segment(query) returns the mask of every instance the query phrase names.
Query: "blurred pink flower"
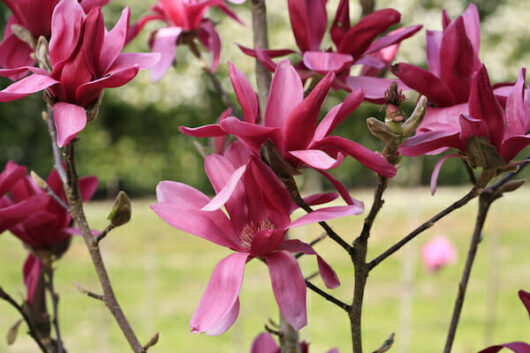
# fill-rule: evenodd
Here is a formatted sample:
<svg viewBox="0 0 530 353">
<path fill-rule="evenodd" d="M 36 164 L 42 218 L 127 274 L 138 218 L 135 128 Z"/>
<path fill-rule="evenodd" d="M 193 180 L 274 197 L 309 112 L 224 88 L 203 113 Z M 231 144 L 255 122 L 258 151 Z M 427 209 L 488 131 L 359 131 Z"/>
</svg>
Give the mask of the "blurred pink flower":
<svg viewBox="0 0 530 353">
<path fill-rule="evenodd" d="M 265 332 L 260 334 L 255 338 L 251 347 L 250 353 L 281 353 L 280 348 L 277 344 L 273 337 L 269 333 L 265 333 Z M 302 353 L 309 353 L 309 344 L 306 342 L 300 342 L 300 349 Z M 326 353 L 339 353 L 337 349 L 331 349 Z"/>
<path fill-rule="evenodd" d="M 180 38 L 186 35 L 193 37 L 187 40 L 194 40 L 196 36 L 203 45 L 212 55 L 212 61 L 211 71 L 215 72 L 219 63 L 221 47 L 221 40 L 215 28 L 214 22 L 204 17 L 207 11 L 211 7 L 217 7 L 227 15 L 237 21 L 242 23 L 235 13 L 224 3 L 224 0 L 158 0 L 158 4 L 151 8 L 152 13 L 142 18 L 132 27 L 127 41 L 133 40 L 147 23 L 154 20 L 159 20 L 166 23 L 167 27 L 155 31 L 151 34 L 150 45 L 153 52 L 160 53 L 161 59 L 151 70 L 151 77 L 153 81 L 158 81 L 173 64 L 175 57 L 175 52 Z M 230 1 L 236 3 L 243 3 L 244 1 Z"/>
<path fill-rule="evenodd" d="M 442 267 L 451 264 L 455 263 L 457 258 L 457 250 L 448 238 L 442 235 L 438 235 L 432 239 L 423 246 L 421 250 L 422 260 L 424 264 L 429 271 L 434 272 L 438 270 Z"/>
<path fill-rule="evenodd" d="M 164 181 L 157 186 L 157 203 L 151 207 L 164 221 L 176 228 L 203 238 L 235 251 L 218 263 L 197 309 L 189 323 L 193 332 L 215 335 L 223 333 L 235 322 L 239 311 L 239 293 L 243 279 L 245 264 L 253 258 L 258 258 L 265 262 L 269 270 L 274 295 L 281 311 L 289 323 L 298 330 L 307 324 L 306 303 L 306 288 L 303 276 L 296 259 L 291 253 L 303 253 L 316 256 L 321 276 L 328 288 L 338 287 L 339 281 L 334 271 L 309 245 L 298 240 L 285 240 L 286 229 L 347 215 L 358 214 L 361 210 L 356 206 L 343 206 L 323 208 L 291 221 L 290 214 L 295 208 L 289 194 L 275 175 L 266 164 L 253 156 L 240 142 L 236 141 L 229 146 L 224 156 L 214 154 L 205 158 L 205 169 L 217 195 L 212 199 L 192 187 L 178 182 Z"/>
<path fill-rule="evenodd" d="M 0 75 L 9 77 L 14 74 L 32 72 L 33 74 L 18 81 L 0 92 L 0 101 L 4 102 L 20 98 L 41 90 L 46 89 L 55 102 L 53 105 L 54 119 L 57 131 L 57 143 L 61 147 L 69 143 L 85 126 L 87 122 L 86 108 L 97 102 L 104 88 L 112 88 L 122 86 L 134 78 L 140 69 L 151 67 L 159 60 L 158 54 L 140 53 L 121 53 L 127 34 L 130 10 L 125 8 L 116 26 L 110 31 L 106 29 L 100 7 L 93 7 L 86 15 L 81 4 L 74 0 L 62 0 L 55 8 L 52 19 L 51 39 L 49 45 L 49 56 L 52 72 L 32 67 L 24 67 L 8 70 L 0 70 Z"/>
</svg>

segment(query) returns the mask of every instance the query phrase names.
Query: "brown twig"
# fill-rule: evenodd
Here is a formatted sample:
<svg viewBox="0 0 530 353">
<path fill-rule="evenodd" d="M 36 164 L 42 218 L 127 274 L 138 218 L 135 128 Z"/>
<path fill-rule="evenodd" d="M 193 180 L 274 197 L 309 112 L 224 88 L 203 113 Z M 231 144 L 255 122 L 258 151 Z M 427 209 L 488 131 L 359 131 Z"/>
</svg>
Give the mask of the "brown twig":
<svg viewBox="0 0 530 353">
<path fill-rule="evenodd" d="M 81 286 L 79 283 L 75 282 L 74 281 L 74 286 L 80 293 L 97 300 L 104 301 L 104 297 L 102 295 L 94 293 Z"/>
<path fill-rule="evenodd" d="M 17 310 L 27 324 L 29 330 L 29 334 L 33 339 L 43 353 L 49 353 L 46 348 L 40 340 L 31 320 L 24 310 L 21 305 L 20 305 L 7 293 L 0 287 L 0 299 L 3 299 Z"/>
<path fill-rule="evenodd" d="M 92 240 L 97 244 L 107 236 L 109 232 L 115 228 L 116 227 L 112 224 L 109 224 L 97 237 Z"/>
<path fill-rule="evenodd" d="M 98 246 L 95 242 L 84 212 L 82 200 L 78 184 L 78 179 L 74 157 L 74 140 L 65 147 L 65 158 L 67 174 L 67 182 L 64 186 L 71 212 L 71 216 L 81 231 L 90 255 L 100 283 L 103 290 L 103 298 L 106 305 L 122 331 L 130 346 L 135 353 L 145 353 L 145 349 L 139 341 L 123 312 L 121 307 L 116 297 L 105 266 Z"/>
<path fill-rule="evenodd" d="M 460 208 L 466 204 L 471 200 L 477 196 L 478 192 L 477 188 L 473 187 L 466 195 L 443 210 L 418 227 L 402 239 L 367 264 L 368 271 L 370 271 L 379 264 L 397 251 L 403 246 L 420 234 L 434 225 L 436 222 L 452 212 Z"/>
<path fill-rule="evenodd" d="M 307 278 L 305 281 L 307 287 L 324 298 L 325 299 L 336 305 L 342 309 L 348 312 L 350 309 L 350 305 L 347 304 L 336 298 L 318 287 L 310 282 Z"/>
<path fill-rule="evenodd" d="M 363 17 L 373 12 L 375 8 L 375 5 L 374 0 L 360 0 L 360 2 L 362 9 L 362 17 Z"/>
<path fill-rule="evenodd" d="M 60 329 L 59 321 L 58 316 L 58 307 L 59 297 L 55 291 L 54 286 L 54 271 L 50 264 L 44 271 L 45 277 L 45 284 L 48 291 L 50 295 L 52 303 L 53 317 L 52 321 L 55 331 L 56 335 L 56 339 L 57 353 L 64 353 L 65 351 Z"/>
<path fill-rule="evenodd" d="M 269 49 L 267 24 L 266 7 L 265 0 L 251 0 L 252 23 L 253 33 L 254 48 Z M 261 114 L 264 114 L 268 96 L 268 92 L 272 77 L 271 73 L 261 64 L 256 57 L 256 77 L 260 107 Z"/>
</svg>

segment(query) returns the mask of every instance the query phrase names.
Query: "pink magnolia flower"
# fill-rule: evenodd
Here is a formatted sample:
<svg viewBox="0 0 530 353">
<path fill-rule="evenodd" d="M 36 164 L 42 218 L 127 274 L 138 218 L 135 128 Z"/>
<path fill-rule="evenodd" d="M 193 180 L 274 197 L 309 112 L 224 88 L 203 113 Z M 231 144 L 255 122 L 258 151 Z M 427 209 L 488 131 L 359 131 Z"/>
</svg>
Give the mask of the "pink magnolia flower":
<svg viewBox="0 0 530 353">
<path fill-rule="evenodd" d="M 15 204 L 11 202 L 7 194 L 13 186 L 26 177 L 26 167 L 20 166 L 13 162 L 9 161 L 0 175 L 0 234 L 11 227 L 44 207 L 48 201 L 48 198 L 43 195 L 35 195 Z"/>
<path fill-rule="evenodd" d="M 519 341 L 515 341 L 517 342 L 512 342 L 504 344 L 497 345 L 491 346 L 477 353 L 496 353 L 500 351 L 504 348 L 509 349 L 515 353 L 530 353 L 530 344 Z M 530 293 L 529 293 L 521 289 L 518 293 L 519 297 L 526 309 L 530 315 Z"/>
<path fill-rule="evenodd" d="M 11 26 L 15 24 L 21 25 L 30 32 L 33 37 L 37 39 L 42 36 L 49 40 L 51 35 L 52 14 L 59 0 L 1 0 L 8 6 L 12 13 L 8 21 L 4 34 L 4 38 L 0 44 L 0 67 L 8 69 L 17 68 L 23 66 L 32 66 L 36 63 L 30 55 L 34 51 L 28 44 L 20 40 L 11 30 Z M 86 13 L 96 6 L 104 6 L 110 0 L 81 0 L 80 3 Z"/>
<path fill-rule="evenodd" d="M 281 353 L 280 348 L 277 344 L 273 337 L 268 333 L 260 333 L 254 340 L 251 349 L 250 353 Z M 302 353 L 309 353 L 309 344 L 305 342 L 300 342 L 300 349 Z M 338 353 L 338 349 L 331 349 L 326 353 Z"/>
<path fill-rule="evenodd" d="M 358 107 L 363 100 L 364 95 L 363 90 L 355 90 L 340 104 L 331 109 L 319 124 L 318 117 L 320 108 L 333 82 L 335 75 L 331 72 L 324 77 L 305 99 L 302 81 L 293 66 L 287 61 L 281 61 L 277 67 L 271 84 L 268 100 L 262 125 L 258 107 L 257 98 L 247 78 L 230 63 L 230 75 L 237 98 L 242 108 L 244 118 L 243 122 L 234 117 L 228 117 L 216 124 L 191 129 L 183 127 L 179 128 L 183 133 L 197 137 L 209 137 L 230 134 L 237 136 L 256 156 L 260 156 L 260 147 L 269 139 L 286 161 L 296 168 L 310 167 L 317 170 L 332 182 L 346 202 L 350 204 L 355 203 L 343 185 L 326 171 L 339 165 L 346 155 L 350 155 L 369 168 L 386 177 L 393 177 L 396 172 L 395 168 L 383 157 L 359 144 L 341 137 L 330 135 L 334 128 Z"/>
<path fill-rule="evenodd" d="M 10 161 L 6 170 L 19 172 L 24 170 L 24 174 L 9 186 L 9 196 L 5 196 L 0 199 L 0 224 L 8 226 L 10 232 L 19 238 L 34 254 L 29 255 L 23 268 L 24 280 L 28 291 L 27 300 L 31 304 L 42 265 L 38 256 L 40 252 L 50 252 L 57 257 L 62 255 L 72 234 L 79 234 L 78 230 L 71 227 L 72 220 L 70 214 L 54 199 L 45 191 L 35 184 L 31 177 L 25 175 L 25 168 L 17 166 Z M 97 187 L 97 177 L 83 177 L 78 180 L 83 201 L 90 199 Z M 58 174 L 54 168 L 47 179 L 47 183 L 56 195 L 66 202 L 63 186 Z M 2 211 L 6 209 L 18 210 L 7 215 Z M 0 180 L 4 179 L 4 172 L 0 176 Z M 0 233 L 5 229 L 0 227 Z"/>
<path fill-rule="evenodd" d="M 234 251 L 218 263 L 197 309 L 190 322 L 191 332 L 215 335 L 223 333 L 234 323 L 239 311 L 239 293 L 246 263 L 254 258 L 260 258 L 268 267 L 275 298 L 283 315 L 296 330 L 307 324 L 306 303 L 306 288 L 303 275 L 295 258 L 291 253 L 303 253 L 316 256 L 321 276 L 328 288 L 336 288 L 340 283 L 331 267 L 307 244 L 297 240 L 285 240 L 287 229 L 310 223 L 347 215 L 357 214 L 363 210 L 356 206 L 343 206 L 323 208 L 292 221 L 289 215 L 295 208 L 289 194 L 269 167 L 251 154 L 240 142 L 236 141 L 229 146 L 224 156 L 214 154 L 205 158 L 205 169 L 217 195 L 212 199 L 192 187 L 178 182 L 164 181 L 157 186 L 157 203 L 151 207 L 162 219 L 175 228 L 193 234 Z M 226 211 L 220 210 L 223 205 Z"/>
<path fill-rule="evenodd" d="M 429 271 L 434 272 L 440 269 L 441 267 L 455 263 L 457 258 L 457 250 L 448 238 L 442 235 L 440 235 L 435 237 L 425 244 L 422 248 L 421 253 L 423 262 L 426 267 Z"/>
<path fill-rule="evenodd" d="M 399 150 L 403 155 L 414 156 L 438 151 L 442 148 L 452 147 L 466 153 L 469 139 L 473 137 L 480 137 L 492 145 L 498 154 L 498 160 L 487 162 L 504 164 L 509 162 L 524 148 L 530 144 L 530 98 L 530 88 L 524 91 L 525 77 L 525 69 L 521 70 L 518 80 L 507 99 L 505 112 L 495 97 L 486 68 L 483 64 L 472 79 L 468 107 L 469 114 L 461 114 L 452 116 L 446 123 L 440 123 L 436 130 L 418 134 L 408 139 Z M 431 182 L 431 191 L 435 190 L 437 177 L 443 162 L 449 158 L 460 155 L 447 155 L 439 161 L 434 170 Z M 491 166 L 487 165 L 479 165 L 483 167 L 502 167 L 502 165 Z"/>
<path fill-rule="evenodd" d="M 215 29 L 215 25 L 210 19 L 204 18 L 205 14 L 210 7 L 217 7 L 230 17 L 239 22 L 242 23 L 232 10 L 224 3 L 224 0 L 158 0 L 158 4 L 150 9 L 153 13 L 142 18 L 132 29 L 129 38 L 130 41 L 140 32 L 147 22 L 154 20 L 159 20 L 166 23 L 167 27 L 159 29 L 152 33 L 150 43 L 151 48 L 153 52 L 160 53 L 161 59 L 151 70 L 151 76 L 153 81 L 158 81 L 173 64 L 175 57 L 176 48 L 180 38 L 187 36 L 192 36 L 186 40 L 194 40 L 196 36 L 206 49 L 211 53 L 213 62 L 210 71 L 215 72 L 218 66 L 220 58 L 221 42 L 219 35 Z M 231 1 L 235 3 L 243 3 L 244 1 Z"/>
<path fill-rule="evenodd" d="M 289 0 L 288 4 L 291 23 L 296 42 L 303 60 L 294 65 L 300 75 L 304 79 L 318 74 L 323 75 L 330 72 L 337 74 L 333 87 L 352 90 L 346 83 L 351 65 L 363 65 L 362 75 L 375 75 L 389 63 L 393 58 L 401 41 L 411 36 L 421 29 L 421 25 L 406 27 L 377 38 L 388 30 L 392 26 L 400 22 L 401 15 L 393 9 L 385 9 L 376 11 L 366 16 L 352 27 L 349 17 L 349 0 L 340 0 L 330 31 L 331 38 L 336 49 L 321 50 L 322 40 L 326 32 L 327 23 L 326 0 L 311 1 L 307 0 Z M 246 54 L 257 57 L 260 62 L 271 71 L 275 71 L 276 65 L 271 58 L 282 56 L 296 52 L 287 49 L 271 50 L 265 50 L 258 48 L 252 50 L 244 47 L 240 47 Z M 387 83 L 381 94 L 387 89 L 391 83 Z"/>
<path fill-rule="evenodd" d="M 49 56 L 52 72 L 50 73 L 38 68 L 24 67 L 8 70 L 0 70 L 0 75 L 5 76 L 31 71 L 33 74 L 18 81 L 0 92 L 0 101 L 11 101 L 47 88 L 50 97 L 55 101 L 53 106 L 54 118 L 57 131 L 57 143 L 61 147 L 70 142 L 85 126 L 87 122 L 86 109 L 97 102 L 104 88 L 110 88 L 122 86 L 134 78 L 140 69 L 151 67 L 158 61 L 158 54 L 130 53 L 121 53 L 127 35 L 130 9 L 123 9 L 122 15 L 117 24 L 111 31 L 107 31 L 104 24 L 103 16 L 99 7 L 93 7 L 86 15 L 81 4 L 74 0 L 63 0 L 55 8 L 52 18 L 52 33 L 49 48 Z"/>
</svg>

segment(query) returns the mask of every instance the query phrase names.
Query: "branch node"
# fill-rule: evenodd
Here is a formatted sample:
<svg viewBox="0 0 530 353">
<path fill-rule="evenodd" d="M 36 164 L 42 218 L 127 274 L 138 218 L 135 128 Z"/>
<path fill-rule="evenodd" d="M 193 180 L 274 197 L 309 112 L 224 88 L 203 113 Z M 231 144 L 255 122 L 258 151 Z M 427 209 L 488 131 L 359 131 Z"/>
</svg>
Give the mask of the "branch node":
<svg viewBox="0 0 530 353">
<path fill-rule="evenodd" d="M 104 296 L 99 294 L 94 293 L 88 290 L 82 286 L 77 282 L 74 282 L 73 284 L 76 289 L 82 294 L 86 295 L 89 297 L 102 301 L 104 301 Z"/>
</svg>

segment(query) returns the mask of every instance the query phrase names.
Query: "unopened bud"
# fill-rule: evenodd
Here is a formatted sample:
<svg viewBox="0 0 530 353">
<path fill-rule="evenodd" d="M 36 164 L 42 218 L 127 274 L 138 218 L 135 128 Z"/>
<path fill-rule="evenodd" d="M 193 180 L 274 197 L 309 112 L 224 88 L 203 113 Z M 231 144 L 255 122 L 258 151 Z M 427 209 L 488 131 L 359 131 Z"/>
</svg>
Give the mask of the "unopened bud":
<svg viewBox="0 0 530 353">
<path fill-rule="evenodd" d="M 11 30 L 12 32 L 17 38 L 26 43 L 34 50 L 35 50 L 37 44 L 37 40 L 31 33 L 31 32 L 21 25 L 19 24 L 12 24 L 11 26 Z"/>
<path fill-rule="evenodd" d="M 513 180 L 509 181 L 500 187 L 497 191 L 500 194 L 508 192 L 512 192 L 520 188 L 526 181 L 527 180 L 521 179 L 516 179 L 518 180 Z"/>
<path fill-rule="evenodd" d="M 18 332 L 18 330 L 20 326 L 23 321 L 23 319 L 20 319 L 12 325 L 7 334 L 7 344 L 10 345 L 14 344 L 16 340 Z"/>
<path fill-rule="evenodd" d="M 493 169 L 495 170 L 504 166 L 506 161 L 502 158 L 499 154 L 494 146 L 488 142 L 482 137 L 472 136 L 467 141 L 466 154 L 469 158 L 472 167 L 482 167 L 485 169 Z"/>
<path fill-rule="evenodd" d="M 148 343 L 143 346 L 144 350 L 146 351 L 151 347 L 152 347 L 158 343 L 159 337 L 159 333 L 157 332 L 149 341 Z"/>
<path fill-rule="evenodd" d="M 261 157 L 271 168 L 279 177 L 283 179 L 287 179 L 291 178 L 295 175 L 299 175 L 301 173 L 295 168 L 287 161 L 283 157 L 279 152 L 274 145 L 271 140 L 269 140 L 263 144 L 260 151 Z"/>
<path fill-rule="evenodd" d="M 386 124 L 379 120 L 373 117 L 367 118 L 367 124 L 368 128 L 372 134 L 380 139 L 386 143 L 392 143 L 398 140 L 400 136 L 392 131 Z"/>
<path fill-rule="evenodd" d="M 115 201 L 113 208 L 107 218 L 111 222 L 111 226 L 118 227 L 127 223 L 128 223 L 131 217 L 131 201 L 127 195 L 124 191 L 120 191 Z"/>
<path fill-rule="evenodd" d="M 37 173 L 32 170 L 30 173 L 30 175 L 33 180 L 37 185 L 40 188 L 45 190 L 48 189 L 48 185 L 45 180 L 40 177 Z"/>
<path fill-rule="evenodd" d="M 49 57 L 49 50 L 48 43 L 47 39 L 43 36 L 40 36 L 37 42 L 35 50 L 35 56 L 36 60 L 38 63 L 40 68 L 44 69 L 49 72 L 52 72 L 52 69 Z"/>
</svg>

